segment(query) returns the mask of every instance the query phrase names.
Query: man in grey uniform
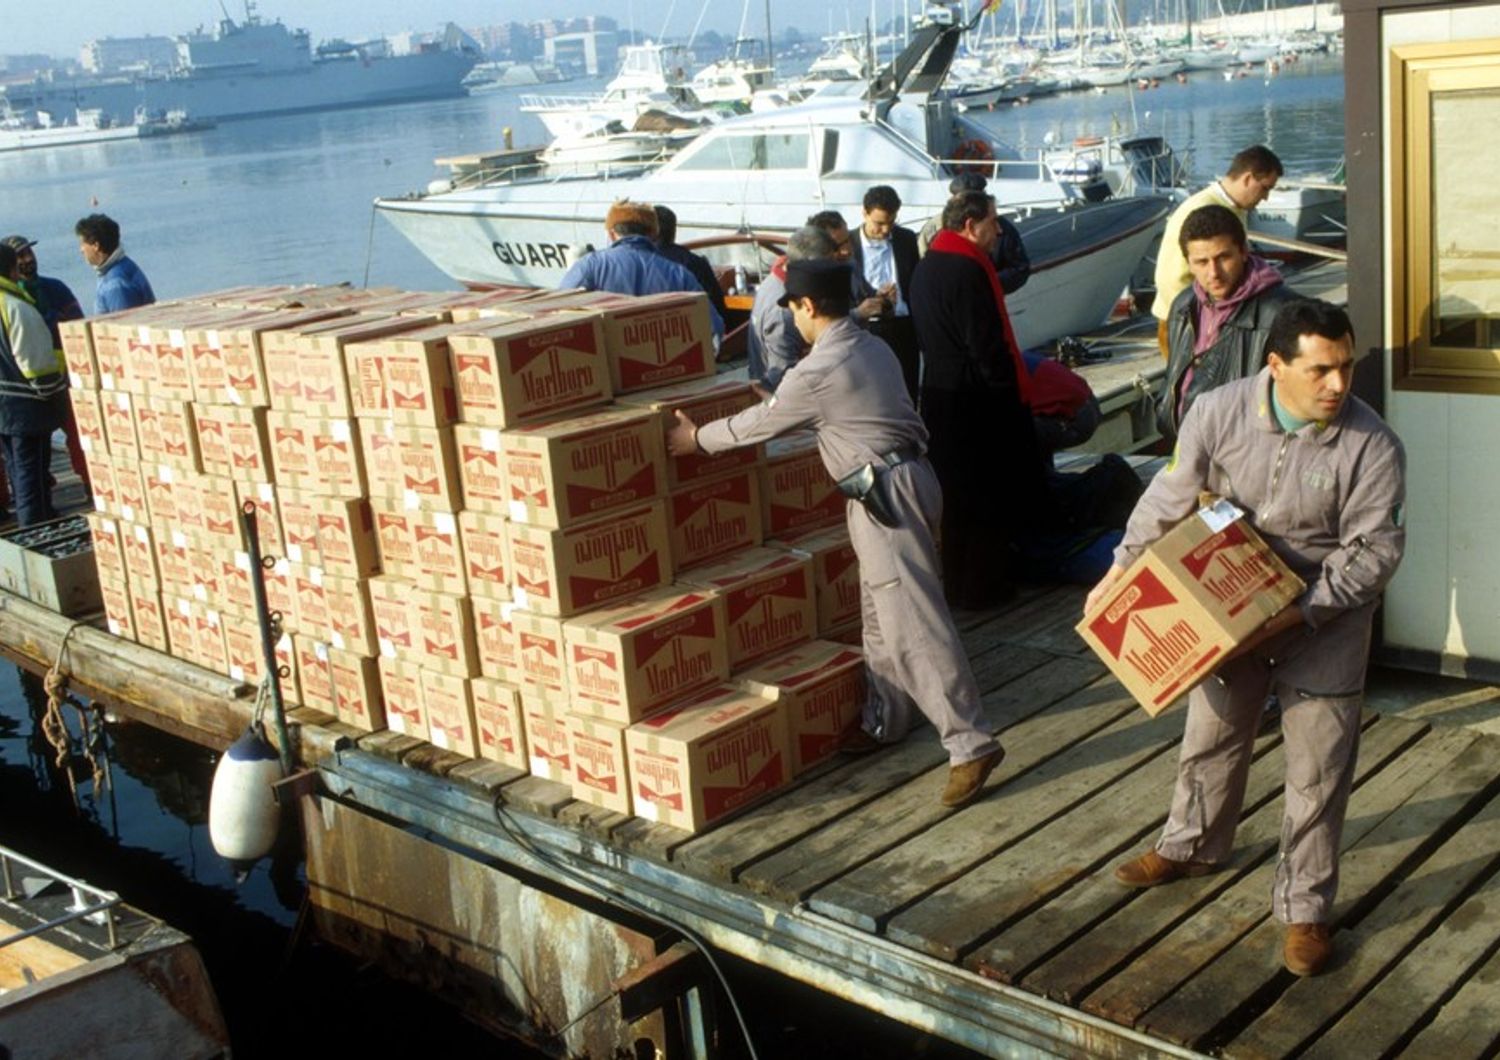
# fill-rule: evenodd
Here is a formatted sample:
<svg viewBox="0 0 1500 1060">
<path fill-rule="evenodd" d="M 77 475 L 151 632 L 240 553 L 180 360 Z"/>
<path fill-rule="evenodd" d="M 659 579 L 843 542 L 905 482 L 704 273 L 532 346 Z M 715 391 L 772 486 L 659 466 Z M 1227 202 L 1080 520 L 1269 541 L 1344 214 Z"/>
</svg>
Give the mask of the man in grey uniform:
<svg viewBox="0 0 1500 1060">
<path fill-rule="evenodd" d="M 1228 862 L 1242 806 L 1253 744 L 1268 692 L 1280 698 L 1286 763 L 1284 824 L 1272 895 L 1274 915 L 1288 926 L 1282 954 L 1287 969 L 1303 977 L 1321 972 L 1333 952 L 1328 925 L 1337 887 L 1341 834 L 1354 770 L 1373 612 L 1403 553 L 1404 450 L 1398 438 L 1366 404 L 1348 393 L 1353 369 L 1353 334 L 1344 311 L 1325 302 L 1291 301 L 1279 311 L 1268 338 L 1268 365 L 1258 375 L 1230 383 L 1199 397 L 1183 421 L 1176 453 L 1139 501 L 1111 569 L 1085 605 L 1096 603 L 1141 552 L 1194 509 L 1200 490 L 1210 490 L 1242 507 L 1267 542 L 1309 588 L 1190 694 L 1176 787 L 1167 824 L 1155 848 L 1116 867 L 1116 878 L 1129 886 L 1148 887 L 1214 871 Z"/>
<path fill-rule="evenodd" d="M 959 807 L 974 798 L 1005 753 L 985 727 L 977 684 L 944 599 L 933 531 L 940 517 L 943 496 L 925 454 L 927 433 L 907 393 L 900 365 L 890 348 L 849 319 L 851 271 L 844 261 L 790 262 L 782 302 L 793 310 L 796 327 L 812 349 L 783 376 L 775 396 L 739 414 L 698 427 L 681 411 L 667 441 L 673 455 L 722 452 L 799 430 L 815 431 L 824 464 L 846 493 L 865 496 L 848 504 L 847 523 L 860 568 L 864 648 L 871 685 L 863 732 L 883 743 L 905 737 L 913 703 L 936 727 L 951 764 L 942 804 Z"/>
</svg>

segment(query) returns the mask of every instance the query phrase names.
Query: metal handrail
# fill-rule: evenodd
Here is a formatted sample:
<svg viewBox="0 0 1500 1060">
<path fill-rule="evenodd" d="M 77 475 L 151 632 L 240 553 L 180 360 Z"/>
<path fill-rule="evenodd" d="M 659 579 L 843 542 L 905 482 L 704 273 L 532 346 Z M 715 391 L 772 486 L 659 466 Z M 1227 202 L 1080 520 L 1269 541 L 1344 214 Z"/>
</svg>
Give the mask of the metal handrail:
<svg viewBox="0 0 1500 1060">
<path fill-rule="evenodd" d="M 118 940 L 115 908 L 123 903 L 120 896 L 64 874 L 4 846 L 0 846 L 0 876 L 3 880 L 5 901 L 13 901 L 20 897 L 14 886 L 12 863 L 17 863 L 66 886 L 72 891 L 73 899 L 68 915 L 54 919 L 28 929 L 0 938 L 0 948 L 46 932 L 83 918 L 102 918 L 107 930 L 110 950 L 118 947 Z M 97 900 L 97 904 L 88 905 L 83 897 L 87 894 Z"/>
</svg>

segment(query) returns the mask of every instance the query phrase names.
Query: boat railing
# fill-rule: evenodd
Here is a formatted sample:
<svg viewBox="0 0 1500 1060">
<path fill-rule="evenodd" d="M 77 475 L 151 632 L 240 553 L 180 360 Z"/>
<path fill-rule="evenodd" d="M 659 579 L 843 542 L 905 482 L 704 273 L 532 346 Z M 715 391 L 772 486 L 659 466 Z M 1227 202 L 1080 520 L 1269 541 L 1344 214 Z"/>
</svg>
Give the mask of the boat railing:
<svg viewBox="0 0 1500 1060">
<path fill-rule="evenodd" d="M 665 164 L 672 156 L 673 152 L 664 148 L 659 154 L 649 158 L 616 163 L 579 161 L 575 162 L 557 162 L 533 161 L 506 166 L 477 169 L 453 179 L 443 191 L 471 190 L 499 184 L 522 183 L 552 183 L 566 180 L 589 179 L 609 180 L 636 176 Z"/>
<path fill-rule="evenodd" d="M 0 884 L 4 887 L 3 899 L 12 902 L 23 896 L 16 888 L 15 871 L 16 865 L 39 873 L 71 890 L 73 898 L 67 914 L 0 938 L 0 949 L 84 918 L 105 925 L 110 949 L 115 949 L 119 945 L 115 910 L 121 903 L 120 896 L 68 876 L 4 846 L 0 846 Z"/>
<path fill-rule="evenodd" d="M 586 108 L 598 105 L 604 97 L 600 95 L 559 95 L 521 94 L 520 103 L 523 110 L 538 109 Z"/>
</svg>

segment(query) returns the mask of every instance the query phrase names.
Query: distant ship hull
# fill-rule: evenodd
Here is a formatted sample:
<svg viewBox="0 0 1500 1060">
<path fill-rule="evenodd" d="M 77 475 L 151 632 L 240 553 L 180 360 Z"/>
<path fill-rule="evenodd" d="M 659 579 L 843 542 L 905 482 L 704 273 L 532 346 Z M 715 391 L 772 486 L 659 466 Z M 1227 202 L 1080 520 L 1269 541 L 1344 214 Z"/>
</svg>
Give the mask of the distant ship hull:
<svg viewBox="0 0 1500 1060">
<path fill-rule="evenodd" d="M 457 51 L 436 51 L 394 57 L 321 61 L 298 70 L 238 74 L 222 72 L 158 78 L 121 78 L 64 80 L 6 85 L 3 98 L 15 109 L 70 113 L 77 109 L 98 108 L 117 121 L 129 122 L 139 106 L 150 112 L 184 110 L 194 119 L 221 121 L 268 115 L 459 97 L 467 93 L 461 83 L 475 63 L 475 57 Z"/>
</svg>

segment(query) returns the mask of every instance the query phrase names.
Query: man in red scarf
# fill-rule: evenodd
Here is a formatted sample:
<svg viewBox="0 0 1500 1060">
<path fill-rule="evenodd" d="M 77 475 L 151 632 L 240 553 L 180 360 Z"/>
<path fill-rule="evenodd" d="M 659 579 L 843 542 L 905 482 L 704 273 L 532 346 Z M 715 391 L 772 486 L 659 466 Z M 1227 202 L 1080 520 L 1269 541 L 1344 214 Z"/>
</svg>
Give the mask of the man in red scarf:
<svg viewBox="0 0 1500 1060">
<path fill-rule="evenodd" d="M 1228 382 L 1256 375 L 1265 363 L 1267 339 L 1279 309 L 1295 296 L 1284 285 L 1279 272 L 1270 263 L 1249 253 L 1245 228 L 1232 210 L 1213 203 L 1197 209 L 1185 219 L 1179 233 L 1179 245 L 1194 281 L 1175 297 L 1167 317 L 1168 359 L 1165 385 L 1157 407 L 1158 427 L 1166 438 L 1174 440 L 1188 408 L 1197 397 Z"/>
<path fill-rule="evenodd" d="M 989 256 L 1000 231 L 993 198 L 981 191 L 957 193 L 944 208 L 942 226 L 916 270 L 911 285 L 912 314 L 924 360 L 920 407 L 930 435 L 929 458 L 941 482 L 944 499 L 942 542 L 945 591 L 951 605 L 976 609 L 993 605 L 1013 591 L 1013 548 L 1023 537 L 1055 531 L 1058 517 L 1049 493 L 1028 407 L 1027 376 L 1011 326 L 1000 281 Z"/>
</svg>

